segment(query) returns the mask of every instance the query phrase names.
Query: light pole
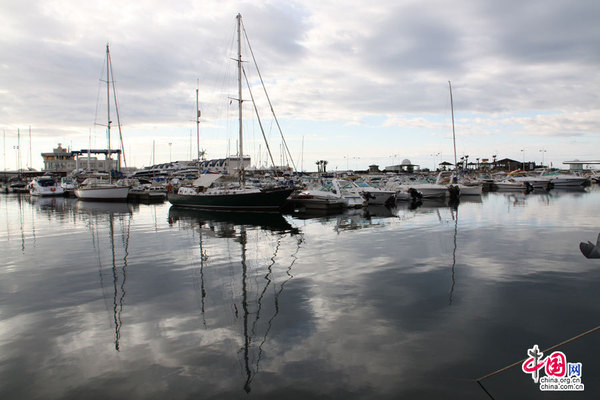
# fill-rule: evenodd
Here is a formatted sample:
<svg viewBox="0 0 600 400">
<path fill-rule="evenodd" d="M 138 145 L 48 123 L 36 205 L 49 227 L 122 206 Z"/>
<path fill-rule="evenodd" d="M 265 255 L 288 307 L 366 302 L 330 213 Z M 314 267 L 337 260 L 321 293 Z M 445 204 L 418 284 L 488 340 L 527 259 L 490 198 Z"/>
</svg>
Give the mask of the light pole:
<svg viewBox="0 0 600 400">
<path fill-rule="evenodd" d="M 542 166 L 544 166 L 544 153 L 548 150 L 542 149 L 538 151 L 542 153 Z"/>
<path fill-rule="evenodd" d="M 168 143 L 169 147 L 169 162 L 171 162 L 172 161 L 171 156 L 172 155 L 171 151 L 172 143 L 170 142 Z"/>
</svg>

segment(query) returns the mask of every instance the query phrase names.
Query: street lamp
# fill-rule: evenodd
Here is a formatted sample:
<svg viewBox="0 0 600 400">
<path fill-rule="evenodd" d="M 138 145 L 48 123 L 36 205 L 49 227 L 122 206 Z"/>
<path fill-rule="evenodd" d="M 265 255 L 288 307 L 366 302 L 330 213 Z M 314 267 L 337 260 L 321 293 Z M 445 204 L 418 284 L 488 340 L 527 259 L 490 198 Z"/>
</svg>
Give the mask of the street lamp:
<svg viewBox="0 0 600 400">
<path fill-rule="evenodd" d="M 171 151 L 172 143 L 170 143 L 172 142 L 168 143 L 169 147 L 169 162 L 171 162 L 172 161 L 171 156 L 172 155 Z"/>
</svg>

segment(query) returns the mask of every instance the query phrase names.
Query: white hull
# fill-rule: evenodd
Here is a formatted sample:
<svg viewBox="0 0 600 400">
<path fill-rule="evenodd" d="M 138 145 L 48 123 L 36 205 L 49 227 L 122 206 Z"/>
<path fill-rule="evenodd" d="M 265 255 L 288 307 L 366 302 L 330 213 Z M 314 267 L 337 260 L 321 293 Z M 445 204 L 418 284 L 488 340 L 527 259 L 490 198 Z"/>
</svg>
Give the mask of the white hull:
<svg viewBox="0 0 600 400">
<path fill-rule="evenodd" d="M 551 180 L 552 185 L 555 187 L 581 187 L 585 185 L 588 179 L 584 178 L 559 178 Z"/>
<path fill-rule="evenodd" d="M 92 201 L 113 201 L 120 202 L 118 201 L 126 202 L 129 190 L 129 187 L 110 186 L 105 187 L 81 188 L 75 190 L 75 194 L 77 198 L 81 200 Z"/>
<path fill-rule="evenodd" d="M 421 193 L 423 198 L 444 198 L 448 195 L 448 191 L 447 187 L 442 185 L 428 184 L 422 184 L 416 185 L 409 186 Z"/>
<path fill-rule="evenodd" d="M 480 185 L 469 186 L 465 185 L 459 184 L 459 195 L 462 196 L 481 196 L 482 192 L 482 186 Z"/>
<path fill-rule="evenodd" d="M 59 187 L 34 187 L 30 189 L 30 195 L 35 196 L 45 197 L 56 196 L 64 196 L 64 190 L 62 187 L 58 186 Z"/>
<path fill-rule="evenodd" d="M 61 186 L 57 184 L 53 177 L 43 176 L 41 177 L 37 177 L 30 183 L 29 187 L 29 191 L 30 195 L 35 196 L 64 196 L 64 190 Z"/>
<path fill-rule="evenodd" d="M 329 192 L 316 190 L 308 190 L 291 197 L 290 200 L 296 205 L 309 209 L 329 210 L 334 209 L 340 209 L 346 207 L 347 205 L 346 201 L 339 196 Z"/>
<path fill-rule="evenodd" d="M 373 190 L 363 192 L 364 197 L 367 198 L 368 205 L 384 205 L 393 198 L 396 192 L 391 191 Z"/>
</svg>

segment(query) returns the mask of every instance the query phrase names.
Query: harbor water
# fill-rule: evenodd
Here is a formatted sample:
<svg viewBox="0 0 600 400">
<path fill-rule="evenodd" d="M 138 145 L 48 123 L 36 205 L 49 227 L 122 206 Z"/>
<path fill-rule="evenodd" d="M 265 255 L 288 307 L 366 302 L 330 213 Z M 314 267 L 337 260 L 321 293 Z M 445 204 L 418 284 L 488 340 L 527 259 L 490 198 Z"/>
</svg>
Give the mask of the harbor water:
<svg viewBox="0 0 600 400">
<path fill-rule="evenodd" d="M 67 198 L 35 198 L 10 194 L 0 196 L 0 399 L 417 399 L 499 399 L 600 398 L 600 330 L 558 347 L 569 363 L 580 363 L 583 392 L 545 392 L 519 364 L 477 383 L 477 379 L 527 358 L 534 344 L 542 351 L 600 325 L 600 259 L 587 258 L 580 249 L 580 242 L 596 244 L 600 229 L 600 191 L 593 187 L 578 191 L 551 191 L 547 193 L 490 193 L 450 206 L 444 202 L 398 203 L 395 208 L 373 207 L 334 215 L 209 213 L 172 207 L 169 203 L 145 205 L 89 203 Z"/>
</svg>

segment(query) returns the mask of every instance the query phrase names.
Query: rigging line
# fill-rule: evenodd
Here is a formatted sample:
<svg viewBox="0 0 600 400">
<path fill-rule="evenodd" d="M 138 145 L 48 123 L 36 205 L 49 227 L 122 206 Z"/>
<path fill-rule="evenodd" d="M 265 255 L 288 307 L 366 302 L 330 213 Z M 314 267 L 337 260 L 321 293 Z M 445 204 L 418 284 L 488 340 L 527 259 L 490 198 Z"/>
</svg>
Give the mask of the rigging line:
<svg viewBox="0 0 600 400">
<path fill-rule="evenodd" d="M 276 115 L 274 111 L 273 107 L 265 87 L 263 79 L 259 69 L 248 37 L 245 28 L 242 21 L 242 27 L 253 61 L 256 68 L 264 91 L 272 113 L 273 115 L 281 136 L 284 144 L 293 166 L 295 171 L 297 172 L 297 170 L 294 162 L 286 142 Z"/>
<path fill-rule="evenodd" d="M 276 166 L 275 165 L 268 142 L 267 141 L 263 127 L 254 98 L 247 77 L 244 67 L 242 69 L 247 86 L 250 94 L 253 106 L 255 110 L 260 128 L 271 160 L 274 168 Z"/>
<path fill-rule="evenodd" d="M 122 133 L 121 128 L 120 116 L 117 101 L 116 85 L 115 85 L 113 68 L 112 65 L 112 60 L 109 54 L 109 64 L 111 80 L 112 85 L 113 89 L 113 94 L 118 127 L 122 153 L 123 157 L 123 161 L 126 168 L 127 166 L 126 158 L 125 154 L 125 150 Z"/>
<path fill-rule="evenodd" d="M 279 312 L 279 298 L 283 291 L 284 287 L 288 281 L 294 277 L 290 272 L 293 266 L 297 259 L 297 253 L 299 252 L 301 244 L 303 243 L 303 236 L 297 242 L 297 248 L 294 254 L 290 255 L 293 259 L 286 272 L 289 277 L 284 281 L 282 283 L 278 292 L 275 293 L 274 301 L 275 305 L 275 311 L 274 313 L 267 323 L 267 329 L 264 336 L 262 341 L 259 346 L 259 352 L 257 357 L 256 366 L 256 373 L 260 372 L 259 371 L 259 363 L 262 358 L 263 350 L 263 346 L 272 327 L 272 322 L 277 316 Z"/>
<path fill-rule="evenodd" d="M 542 351 L 542 354 L 555 349 L 563 345 L 571 342 L 581 338 L 587 335 L 595 332 L 600 330 L 600 325 L 597 326 L 578 335 L 548 348 Z M 516 362 L 510 365 L 493 372 L 482 377 L 476 379 L 477 382 L 479 382 L 490 377 L 505 371 L 512 368 L 525 362 L 528 358 L 524 359 Z"/>
<path fill-rule="evenodd" d="M 271 258 L 271 263 L 267 267 L 268 273 L 263 277 L 267 282 L 262 291 L 257 301 L 258 307 L 255 319 L 252 326 L 252 334 L 254 335 L 256 332 L 256 326 L 260 318 L 260 314 L 262 307 L 262 300 L 267 290 L 273 281 L 272 277 L 273 273 L 273 266 L 275 265 L 278 252 L 281 245 L 281 237 L 277 238 L 277 242 L 273 256 Z"/>
</svg>

